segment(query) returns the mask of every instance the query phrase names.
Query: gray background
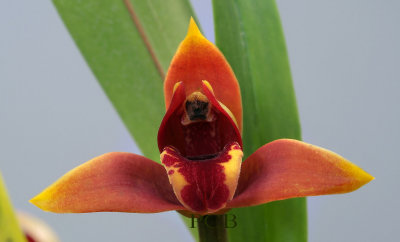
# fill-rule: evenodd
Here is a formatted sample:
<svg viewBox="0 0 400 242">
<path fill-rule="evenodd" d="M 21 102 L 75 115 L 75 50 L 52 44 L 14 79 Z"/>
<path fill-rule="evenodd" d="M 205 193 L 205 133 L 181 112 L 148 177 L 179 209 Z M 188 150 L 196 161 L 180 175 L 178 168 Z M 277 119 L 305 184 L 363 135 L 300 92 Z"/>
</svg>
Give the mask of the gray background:
<svg viewBox="0 0 400 242">
<path fill-rule="evenodd" d="M 278 1 L 288 48 L 301 119 L 304 140 L 335 151 L 362 167 L 375 176 L 376 180 L 352 194 L 308 198 L 310 242 L 331 241 L 397 241 L 400 215 L 398 207 L 400 166 L 398 149 L 400 114 L 398 104 L 400 87 L 398 75 L 400 50 L 399 19 L 400 6 L 398 1 L 372 1 L 340 0 Z M 115 213 L 77 214 L 60 215 L 43 212 L 26 201 L 70 169 L 95 156 L 110 151 L 139 152 L 124 126 L 102 91 L 69 35 L 50 1 L 9 1 L 1 0 L 0 7 L 0 165 L 15 207 L 30 212 L 51 224 L 63 241 L 83 242 L 92 241 L 190 241 L 191 237 L 178 217 L 174 212 L 148 215 Z M 206 36 L 213 41 L 212 13 L 209 1 L 192 0 Z"/>
</svg>

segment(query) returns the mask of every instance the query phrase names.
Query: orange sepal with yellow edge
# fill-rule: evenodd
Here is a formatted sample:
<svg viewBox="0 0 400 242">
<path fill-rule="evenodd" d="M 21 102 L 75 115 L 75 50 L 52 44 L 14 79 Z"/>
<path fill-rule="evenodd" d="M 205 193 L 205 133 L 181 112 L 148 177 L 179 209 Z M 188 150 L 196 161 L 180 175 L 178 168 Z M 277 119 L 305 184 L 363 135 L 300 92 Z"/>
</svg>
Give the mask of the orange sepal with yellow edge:
<svg viewBox="0 0 400 242">
<path fill-rule="evenodd" d="M 328 150 L 300 141 L 288 139 L 279 139 L 263 146 L 247 158 L 242 165 L 242 169 L 235 198 L 227 205 L 228 208 L 250 206 L 262 204 L 273 201 L 291 198 L 300 197 L 344 193 L 350 192 L 359 188 L 374 179 L 373 177 L 357 166 L 338 155 Z"/>
<path fill-rule="evenodd" d="M 242 131 L 242 108 L 240 90 L 238 82 L 228 62 L 218 48 L 204 37 L 201 33 L 193 19 L 191 18 L 186 38 L 181 43 L 170 65 L 164 84 L 164 89 L 166 108 L 168 110 L 173 94 L 173 88 L 176 83 L 181 82 L 185 85 L 186 96 L 196 91 L 202 90 L 202 81 L 205 80 L 209 82 L 213 88 L 216 99 L 224 104 L 233 114 L 237 121 L 239 130 Z"/>
<path fill-rule="evenodd" d="M 152 213 L 173 210 L 180 210 L 184 209 L 177 199 L 169 183 L 167 175 L 163 166 L 142 156 L 134 154 L 122 152 L 112 152 L 97 157 L 77 167 L 66 174 L 35 197 L 29 201 L 43 210 L 58 213 L 113 212 L 121 212 Z"/>
</svg>

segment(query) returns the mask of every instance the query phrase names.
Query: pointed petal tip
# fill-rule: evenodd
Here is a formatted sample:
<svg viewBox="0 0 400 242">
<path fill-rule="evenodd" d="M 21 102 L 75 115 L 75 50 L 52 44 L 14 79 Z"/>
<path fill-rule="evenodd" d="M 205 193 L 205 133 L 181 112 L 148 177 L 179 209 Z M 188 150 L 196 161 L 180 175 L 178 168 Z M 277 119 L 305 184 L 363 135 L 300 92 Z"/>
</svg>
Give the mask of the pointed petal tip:
<svg viewBox="0 0 400 242">
<path fill-rule="evenodd" d="M 289 139 L 281 139 L 273 142 L 279 143 L 283 143 L 306 147 L 314 151 L 313 154 L 318 153 L 321 155 L 320 160 L 325 160 L 333 164 L 345 174 L 351 181 L 347 186 L 343 186 L 348 189 L 337 193 L 344 193 L 354 191 L 375 179 L 375 178 L 360 167 L 346 159 L 338 154 L 327 149 L 303 142 L 301 141 Z"/>
<path fill-rule="evenodd" d="M 44 191 L 40 193 L 28 201 L 32 204 L 44 211 L 51 211 L 51 210 L 47 208 L 46 203 L 46 199 L 43 198 L 43 195 Z M 55 210 L 54 212 L 56 212 Z"/>
<path fill-rule="evenodd" d="M 375 180 L 375 177 L 374 177 L 362 169 L 358 167 L 357 166 L 358 170 L 358 173 L 354 175 L 358 176 L 359 183 L 359 187 L 357 188 L 355 189 L 357 189 L 365 185 L 373 180 Z"/>
<path fill-rule="evenodd" d="M 34 197 L 29 200 L 29 204 L 30 203 L 34 205 L 36 205 L 37 197 L 37 196 Z"/>
<path fill-rule="evenodd" d="M 186 38 L 195 36 L 199 36 L 203 37 L 203 36 L 200 31 L 194 19 L 192 18 L 194 17 L 191 17 Z"/>
<path fill-rule="evenodd" d="M 29 202 L 42 210 L 47 212 L 62 213 L 62 211 L 58 210 L 54 205 L 56 204 L 52 204 L 52 196 L 53 192 L 52 189 L 53 185 L 51 185 L 45 189 L 35 196 L 29 200 Z"/>
</svg>

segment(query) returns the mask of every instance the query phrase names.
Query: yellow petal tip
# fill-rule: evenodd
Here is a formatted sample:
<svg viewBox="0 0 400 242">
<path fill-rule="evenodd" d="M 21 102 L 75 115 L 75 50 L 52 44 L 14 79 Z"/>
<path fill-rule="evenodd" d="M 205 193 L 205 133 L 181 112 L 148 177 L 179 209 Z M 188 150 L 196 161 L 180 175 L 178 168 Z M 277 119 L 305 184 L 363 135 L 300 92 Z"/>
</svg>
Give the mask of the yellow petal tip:
<svg viewBox="0 0 400 242">
<path fill-rule="evenodd" d="M 185 37 L 198 36 L 203 36 L 200 31 L 194 19 L 192 18 L 194 17 L 191 17 L 190 22 L 188 29 L 187 36 Z"/>
<path fill-rule="evenodd" d="M 376 177 L 371 176 L 370 174 L 366 173 L 367 175 L 366 180 L 365 178 L 366 182 L 367 183 L 368 183 L 376 179 L 374 178 Z"/>
<path fill-rule="evenodd" d="M 38 196 L 38 195 L 34 197 L 29 200 L 29 202 L 33 204 L 34 205 L 38 204 L 37 203 L 38 197 L 37 199 Z"/>
<path fill-rule="evenodd" d="M 365 171 L 357 166 L 349 162 L 354 168 L 349 170 L 350 172 L 350 176 L 351 176 L 355 179 L 354 187 L 349 191 L 356 190 L 361 187 L 375 179 L 375 178 Z"/>
<path fill-rule="evenodd" d="M 48 198 L 47 200 L 45 191 L 43 191 L 28 201 L 31 203 L 41 209 L 45 211 L 50 211 L 52 210 L 48 208 Z"/>
<path fill-rule="evenodd" d="M 41 200 L 39 196 L 40 194 L 36 196 L 29 200 L 30 203 L 40 208 L 41 208 L 40 205 L 41 201 L 40 203 Z"/>
</svg>

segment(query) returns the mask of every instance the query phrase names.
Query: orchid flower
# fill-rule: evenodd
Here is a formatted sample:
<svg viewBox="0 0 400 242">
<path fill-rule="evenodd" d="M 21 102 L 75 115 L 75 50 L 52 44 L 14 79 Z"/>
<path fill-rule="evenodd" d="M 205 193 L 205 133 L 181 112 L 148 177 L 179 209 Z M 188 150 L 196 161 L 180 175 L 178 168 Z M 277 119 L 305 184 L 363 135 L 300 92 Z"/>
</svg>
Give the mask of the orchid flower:
<svg viewBox="0 0 400 242">
<path fill-rule="evenodd" d="M 72 170 L 30 201 L 43 210 L 59 213 L 77 213 L 109 211 L 120 212 L 149 213 L 177 210 L 185 214 L 207 215 L 223 213 L 232 208 L 258 205 L 277 200 L 300 197 L 351 192 L 372 180 L 372 176 L 337 154 L 322 148 L 296 140 L 286 139 L 279 139 L 260 147 L 242 163 L 243 145 L 241 136 L 242 128 L 242 105 L 239 85 L 231 68 L 222 53 L 209 41 L 203 36 L 192 18 L 186 37 L 180 45 L 170 65 L 164 84 L 166 111 L 158 132 L 158 144 L 162 165 L 140 155 L 122 152 L 112 152 L 97 157 Z"/>
</svg>

